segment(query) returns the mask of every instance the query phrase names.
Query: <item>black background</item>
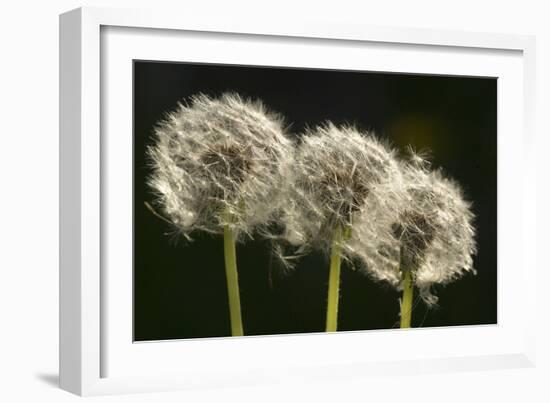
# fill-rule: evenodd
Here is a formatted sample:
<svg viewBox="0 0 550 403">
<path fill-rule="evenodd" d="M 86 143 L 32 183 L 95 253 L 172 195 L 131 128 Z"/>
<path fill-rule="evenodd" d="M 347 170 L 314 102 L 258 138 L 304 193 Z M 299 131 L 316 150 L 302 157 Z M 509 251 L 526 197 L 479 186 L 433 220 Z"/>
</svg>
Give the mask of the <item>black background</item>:
<svg viewBox="0 0 550 403">
<path fill-rule="evenodd" d="M 469 275 L 445 287 L 436 287 L 440 306 L 430 310 L 419 300 L 413 313 L 413 326 L 438 326 L 488 324 L 496 323 L 497 180 L 496 79 L 277 68 L 190 64 L 134 61 L 134 337 L 135 341 L 225 336 L 231 335 L 224 267 L 222 238 L 196 233 L 192 243 L 170 236 L 171 228 L 143 206 L 153 198 L 145 180 L 150 173 L 145 155 L 147 146 L 151 144 L 153 126 L 180 101 L 200 92 L 213 96 L 232 90 L 244 96 L 262 99 L 269 108 L 285 116 L 295 137 L 306 127 L 330 120 L 336 123 L 353 123 L 363 129 L 375 130 L 378 135 L 389 139 L 398 149 L 403 150 L 410 144 L 417 149 L 430 149 L 434 167 L 441 167 L 461 184 L 476 216 L 478 251 L 474 263 L 479 275 Z M 322 255 L 311 255 L 303 259 L 294 271 L 284 275 L 271 260 L 269 246 L 265 241 L 255 240 L 237 246 L 238 267 L 244 330 L 246 335 L 278 334 L 302 332 L 320 332 L 324 330 L 329 261 Z M 390 328 L 398 326 L 399 294 L 389 286 L 375 282 L 343 265 L 342 270 L 338 328 L 342 331 Z"/>
</svg>

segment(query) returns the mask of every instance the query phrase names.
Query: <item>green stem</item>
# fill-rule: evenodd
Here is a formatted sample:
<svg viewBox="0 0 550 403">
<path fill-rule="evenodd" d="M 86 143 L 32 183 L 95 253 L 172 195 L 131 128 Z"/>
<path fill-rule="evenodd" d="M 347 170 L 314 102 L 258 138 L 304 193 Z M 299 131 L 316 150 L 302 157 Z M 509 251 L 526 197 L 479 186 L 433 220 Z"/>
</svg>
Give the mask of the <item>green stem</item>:
<svg viewBox="0 0 550 403">
<path fill-rule="evenodd" d="M 227 223 L 224 227 L 224 252 L 226 276 L 228 293 L 230 315 L 231 329 L 232 336 L 244 336 L 242 322 L 240 301 L 237 266 L 235 242 L 235 237 L 233 232 Z"/>
<path fill-rule="evenodd" d="M 341 257 L 341 244 L 343 236 L 342 229 L 338 226 L 335 230 L 331 251 L 328 295 L 327 310 L 326 323 L 326 332 L 333 332 L 337 331 L 338 308 L 340 279 Z"/>
<path fill-rule="evenodd" d="M 412 305 L 413 301 L 413 289 L 414 285 L 412 279 L 412 275 L 410 270 L 406 270 L 402 273 L 404 274 L 403 285 L 403 295 L 401 305 L 401 319 L 400 328 L 410 328 L 411 326 Z"/>
</svg>

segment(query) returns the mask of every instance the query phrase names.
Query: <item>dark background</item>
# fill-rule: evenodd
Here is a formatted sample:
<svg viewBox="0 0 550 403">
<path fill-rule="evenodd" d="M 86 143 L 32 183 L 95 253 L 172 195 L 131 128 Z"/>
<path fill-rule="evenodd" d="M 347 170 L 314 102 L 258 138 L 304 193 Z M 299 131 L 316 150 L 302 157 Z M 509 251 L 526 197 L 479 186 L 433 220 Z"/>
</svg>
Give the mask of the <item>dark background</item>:
<svg viewBox="0 0 550 403">
<path fill-rule="evenodd" d="M 222 237 L 196 233 L 192 243 L 170 236 L 171 228 L 143 206 L 145 201 L 151 202 L 153 197 L 145 182 L 149 172 L 145 154 L 147 146 L 151 144 L 153 126 L 181 100 L 201 91 L 214 97 L 225 91 L 235 91 L 244 96 L 262 99 L 269 108 L 284 115 L 290 125 L 290 132 L 297 136 L 306 125 L 315 125 L 328 119 L 336 123 L 355 123 L 359 128 L 374 130 L 381 137 L 386 137 L 399 149 L 404 150 L 409 144 L 418 149 L 430 149 L 434 167 L 443 167 L 446 173 L 461 184 L 476 213 L 478 252 L 474 262 L 478 275 L 468 275 L 445 287 L 436 287 L 440 306 L 430 310 L 420 301 L 413 312 L 413 326 L 440 326 L 486 324 L 496 323 L 497 181 L 496 79 L 279 68 L 252 67 L 134 61 L 134 336 L 136 341 L 224 336 L 230 336 L 230 329 L 224 266 Z M 313 254 L 303 259 L 294 271 L 284 275 L 271 260 L 269 244 L 259 240 L 237 245 L 237 254 L 243 320 L 245 335 L 277 334 L 324 331 L 329 259 Z M 399 293 L 385 284 L 377 283 L 344 265 L 342 269 L 339 315 L 339 331 L 398 327 Z"/>
</svg>

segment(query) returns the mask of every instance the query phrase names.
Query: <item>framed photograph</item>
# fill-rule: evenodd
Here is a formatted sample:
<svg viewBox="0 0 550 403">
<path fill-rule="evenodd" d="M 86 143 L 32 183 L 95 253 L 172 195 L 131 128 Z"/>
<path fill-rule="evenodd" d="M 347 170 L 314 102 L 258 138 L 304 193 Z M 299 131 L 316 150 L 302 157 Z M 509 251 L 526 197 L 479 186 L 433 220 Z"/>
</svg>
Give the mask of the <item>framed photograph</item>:
<svg viewBox="0 0 550 403">
<path fill-rule="evenodd" d="M 60 16 L 60 387 L 77 394 L 90 395 L 267 383 L 388 373 L 432 372 L 530 366 L 534 364 L 534 261 L 535 191 L 533 158 L 534 38 L 526 36 L 372 27 L 314 21 L 216 20 L 148 11 L 82 8 Z"/>
</svg>

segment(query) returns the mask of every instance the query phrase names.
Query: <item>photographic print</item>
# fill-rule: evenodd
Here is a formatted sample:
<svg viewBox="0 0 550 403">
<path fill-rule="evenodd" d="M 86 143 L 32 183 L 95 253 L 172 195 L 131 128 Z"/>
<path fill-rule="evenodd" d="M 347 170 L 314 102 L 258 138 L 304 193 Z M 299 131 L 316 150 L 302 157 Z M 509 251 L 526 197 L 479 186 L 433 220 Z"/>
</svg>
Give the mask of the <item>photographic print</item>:
<svg viewBox="0 0 550 403">
<path fill-rule="evenodd" d="M 134 60 L 133 94 L 134 282 L 134 341 L 372 330 L 406 328 L 496 324 L 497 320 L 497 82 L 496 78 L 403 74 L 378 72 L 148 61 Z"/>
</svg>

